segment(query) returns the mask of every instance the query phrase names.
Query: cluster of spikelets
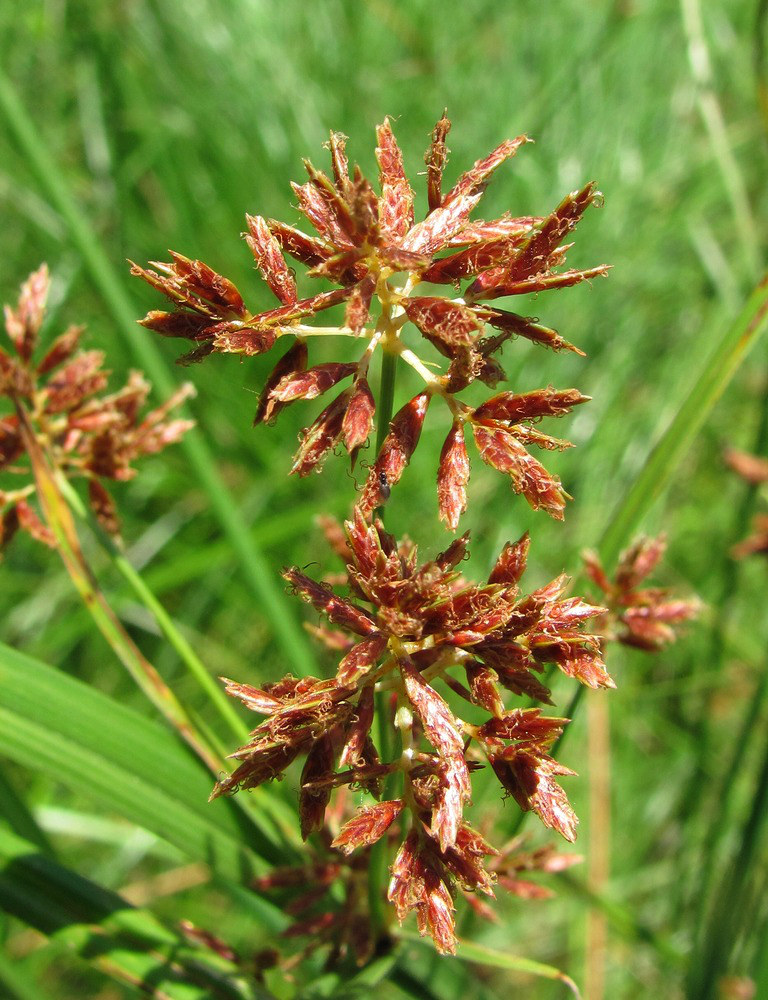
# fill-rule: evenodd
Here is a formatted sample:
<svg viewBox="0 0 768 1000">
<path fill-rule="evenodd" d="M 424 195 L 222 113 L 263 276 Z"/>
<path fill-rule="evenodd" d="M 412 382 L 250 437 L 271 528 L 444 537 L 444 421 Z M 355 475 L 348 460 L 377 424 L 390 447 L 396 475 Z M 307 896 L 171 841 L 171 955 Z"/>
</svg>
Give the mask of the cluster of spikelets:
<svg viewBox="0 0 768 1000">
<path fill-rule="evenodd" d="M 319 468 L 331 452 L 343 445 L 353 462 L 373 431 L 378 409 L 369 382 L 370 361 L 380 347 L 384 365 L 403 361 L 424 381 L 423 388 L 393 416 L 346 527 L 327 525 L 327 534 L 345 566 L 341 594 L 294 567 L 284 573 L 292 591 L 328 619 L 314 633 L 341 657 L 335 677 L 287 677 L 260 687 L 227 680 L 227 691 L 265 719 L 233 756 L 239 763 L 232 774 L 217 781 L 213 797 L 259 786 L 302 758 L 300 818 L 303 837 L 316 833 L 334 853 L 300 869 L 267 877 L 263 887 L 304 886 L 316 902 L 337 879 L 346 878 L 347 904 L 323 909 L 295 930 L 333 941 L 363 961 L 369 953 L 359 939 L 362 919 L 351 919 L 368 896 L 358 890 L 368 853 L 383 843 L 396 851 L 387 895 L 401 921 L 411 912 L 442 953 L 455 949 L 454 898 L 458 891 L 490 895 L 514 870 L 465 818 L 474 770 L 489 763 L 505 793 L 571 842 L 577 822 L 558 779 L 573 773 L 551 754 L 567 720 L 546 716 L 535 707 L 506 707 L 505 693 L 549 704 L 544 669 L 550 664 L 592 688 L 615 686 L 603 663 L 601 636 L 586 629 L 598 622 L 639 636 L 643 614 L 657 625 L 652 644 L 671 638 L 663 629 L 688 616 L 665 607 L 662 593 L 636 589 L 652 559 L 634 559 L 635 571 L 612 585 L 593 558 L 591 574 L 606 593 L 606 607 L 565 595 L 564 575 L 526 595 L 519 589 L 529 550 L 528 536 L 504 547 L 486 583 L 472 584 L 457 569 L 468 551 L 466 534 L 433 559 L 419 564 L 415 544 L 394 539 L 376 516 L 414 454 L 429 406 L 437 396 L 447 408 L 450 425 L 441 452 L 436 480 L 440 517 L 454 531 L 467 504 L 469 430 L 483 461 L 506 474 L 532 507 L 562 519 L 567 493 L 528 449 L 560 450 L 569 444 L 537 429 L 541 417 L 561 417 L 587 398 L 575 389 L 493 393 L 477 406 L 460 397 L 473 382 L 493 388 L 506 376 L 497 355 L 508 341 L 520 337 L 555 350 L 578 350 L 538 320 L 488 304 L 500 298 L 566 287 L 606 273 L 607 267 L 563 271 L 568 237 L 586 209 L 600 197 L 593 183 L 569 195 L 546 217 L 506 215 L 489 222 L 470 219 L 493 172 L 527 142 L 525 136 L 504 142 L 443 192 L 448 119 L 437 123 L 426 155 L 428 212 L 416 223 L 413 194 L 389 121 L 378 127 L 379 192 L 347 161 L 343 136 L 331 134 L 332 178 L 306 162 L 308 182 L 293 186 L 299 207 L 318 235 L 251 215 L 246 238 L 260 273 L 280 304 L 269 311 L 251 312 L 234 284 L 201 262 L 174 253 L 170 262 L 132 271 L 172 300 L 174 311 L 150 311 L 142 323 L 163 336 L 187 338 L 196 346 L 179 361 L 196 362 L 215 352 L 261 355 L 286 336 L 290 344 L 266 380 L 255 422 L 272 421 L 290 402 L 314 399 L 348 382 L 304 432 L 291 471 L 301 476 Z M 307 342 L 315 335 L 362 342 L 354 356 L 310 367 Z M 328 833 L 333 789 L 363 789 L 374 799 Z M 302 298 L 285 254 L 308 266 L 308 274 L 339 287 Z M 400 737 L 398 754 L 374 740 L 376 718 Z M 345 317 L 336 325 L 320 325 L 317 316 L 343 304 Z M 460 716 L 450 705 L 466 704 Z"/>
<path fill-rule="evenodd" d="M 40 335 L 49 288 L 48 269 L 44 264 L 23 283 L 16 307 L 5 306 L 5 326 L 11 349 L 0 349 L 0 399 L 7 399 L 10 412 L 0 415 L 0 471 L 28 481 L 22 485 L 0 490 L 0 544 L 6 545 L 19 528 L 46 544 L 55 545 L 53 532 L 30 503 L 37 490 L 28 460 L 36 449 L 63 479 L 86 478 L 91 508 L 103 527 L 113 536 L 119 532 L 119 519 L 105 480 L 127 480 L 135 475 L 134 461 L 144 455 L 156 453 L 179 440 L 193 424 L 185 419 L 168 419 L 169 413 L 195 391 L 188 383 L 161 407 L 142 414 L 151 387 L 140 373 L 132 371 L 124 387 L 107 394 L 109 372 L 104 369 L 104 352 L 78 349 L 84 328 L 72 325 L 52 341 L 45 351 L 40 349 Z"/>
<path fill-rule="evenodd" d="M 284 573 L 293 590 L 325 616 L 332 630 L 320 630 L 329 645 L 344 651 L 335 678 L 285 678 L 261 689 L 229 681 L 226 689 L 251 709 L 268 716 L 234 757 L 241 762 L 232 775 L 219 781 L 213 795 L 256 786 L 278 775 L 299 756 L 306 757 L 301 777 L 300 816 L 303 837 L 322 829 L 333 788 L 344 784 L 364 789 L 378 799 L 392 774 L 401 775 L 402 795 L 362 807 L 341 829 L 333 844 L 345 852 L 375 844 L 407 807 L 412 821 L 393 866 L 389 895 L 400 919 L 415 909 L 420 929 L 431 933 L 441 951 L 453 950 L 452 887 L 493 895 L 493 879 L 483 860 L 497 852 L 463 818 L 471 793 L 471 771 L 487 760 L 505 792 L 570 841 L 575 839 L 576 819 L 557 778 L 574 773 L 556 762 L 549 752 L 567 720 L 543 716 L 539 708 L 504 708 L 503 689 L 548 702 L 548 691 L 539 677 L 548 662 L 593 687 L 614 685 L 603 665 L 598 637 L 583 632 L 585 622 L 606 610 L 563 595 L 565 576 L 525 596 L 519 589 L 528 550 L 528 536 L 504 548 L 485 585 L 470 584 L 456 569 L 466 555 L 467 535 L 457 540 L 433 560 L 420 565 L 413 544 L 397 542 L 379 523 L 368 524 L 359 510 L 347 525 L 346 568 L 348 599 L 292 568 Z M 382 760 L 372 738 L 376 691 L 391 691 L 402 750 L 395 760 Z M 485 720 L 473 725 L 459 717 L 436 688 L 442 682 Z"/>
<path fill-rule="evenodd" d="M 497 356 L 504 344 L 516 336 L 553 349 L 579 350 L 535 319 L 486 304 L 490 300 L 569 286 L 607 273 L 608 267 L 559 271 L 569 247 L 564 241 L 599 194 L 592 183 L 569 195 L 546 218 L 507 215 L 489 222 L 469 220 L 493 172 L 528 141 L 524 136 L 505 142 L 466 172 L 446 194 L 441 193 L 449 122 L 445 117 L 436 125 L 426 158 L 429 213 L 424 220 L 414 223 L 414 198 L 389 121 L 378 127 L 379 196 L 357 167 L 350 174 L 342 135 L 332 134 L 330 144 L 334 180 L 307 162 L 308 182 L 293 186 L 300 208 L 319 234 L 314 237 L 274 220 L 249 215 L 246 239 L 264 280 L 281 304 L 267 312 L 251 313 L 234 284 L 199 261 L 174 253 L 170 263 L 132 271 L 172 300 L 174 312 L 150 311 L 142 324 L 164 336 L 188 338 L 198 345 L 179 360 L 187 365 L 214 352 L 260 355 L 288 336 L 291 344 L 266 381 L 255 422 L 273 420 L 282 408 L 296 400 L 316 398 L 346 381 L 350 382 L 305 431 L 291 471 L 303 476 L 320 467 L 330 452 L 342 444 L 353 459 L 371 433 L 377 409 L 368 379 L 371 361 L 378 348 L 412 366 L 426 386 L 398 412 L 370 472 L 358 505 L 369 516 L 381 501 L 381 485 L 395 486 L 415 449 L 430 402 L 436 395 L 447 405 L 450 427 L 441 453 L 438 477 L 439 516 L 454 530 L 465 507 L 469 465 L 465 438 L 469 428 L 482 460 L 509 476 L 514 489 L 533 505 L 561 519 L 567 496 L 558 479 L 527 451 L 530 446 L 547 450 L 567 448 L 569 443 L 539 432 L 532 424 L 547 416 L 561 416 L 588 398 L 577 391 L 545 389 L 522 395 L 504 392 L 473 408 L 458 397 L 475 380 L 493 388 L 505 375 Z M 363 342 L 356 358 L 308 367 L 308 337 L 341 336 Z M 337 283 L 341 287 L 301 299 L 284 252 L 310 267 L 307 275 Z M 446 360 L 442 374 L 405 342 L 401 333 L 408 323 Z M 307 320 L 344 303 L 344 321 L 338 326 L 307 325 Z M 456 295 L 412 294 L 419 284 L 451 286 Z"/>
</svg>

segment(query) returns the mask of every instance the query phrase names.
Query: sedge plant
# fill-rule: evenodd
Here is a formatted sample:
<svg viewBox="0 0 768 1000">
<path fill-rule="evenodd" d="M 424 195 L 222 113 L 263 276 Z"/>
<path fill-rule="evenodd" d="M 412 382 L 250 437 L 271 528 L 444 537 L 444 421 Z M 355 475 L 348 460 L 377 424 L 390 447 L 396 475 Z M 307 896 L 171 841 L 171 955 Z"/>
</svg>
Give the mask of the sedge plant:
<svg viewBox="0 0 768 1000">
<path fill-rule="evenodd" d="M 436 464 L 438 517 L 454 533 L 469 502 L 470 437 L 482 461 L 510 478 L 511 489 L 535 509 L 562 520 L 569 496 L 558 479 L 530 451 L 558 452 L 571 444 L 538 429 L 541 419 L 562 417 L 589 399 L 576 389 L 547 386 L 533 392 L 495 391 L 506 376 L 499 357 L 505 345 L 521 338 L 551 350 L 583 352 L 537 319 L 498 306 L 498 300 L 564 288 L 608 274 L 608 266 L 565 269 L 568 239 L 585 211 L 602 200 L 594 182 L 568 194 L 547 217 L 511 214 L 485 222 L 472 217 L 493 174 L 529 142 L 525 135 L 506 141 L 463 173 L 447 191 L 443 179 L 450 122 L 444 115 L 435 127 L 425 158 L 428 212 L 416 222 L 413 191 L 389 120 L 377 127 L 378 193 L 357 166 L 350 168 L 343 134 L 330 136 L 331 175 L 305 161 L 308 180 L 292 189 L 314 235 L 272 219 L 248 215 L 246 239 L 257 268 L 279 304 L 266 311 L 251 311 L 235 284 L 200 261 L 173 252 L 170 261 L 132 270 L 171 301 L 172 311 L 153 310 L 140 322 L 160 335 L 192 342 L 180 364 L 196 364 L 218 352 L 254 357 L 286 344 L 261 393 L 254 424 L 272 423 L 287 405 L 337 392 L 302 435 L 289 471 L 302 477 L 318 470 L 340 448 L 354 465 L 377 427 L 376 453 L 344 527 L 326 519 L 326 533 L 344 568 L 336 587 L 293 566 L 283 573 L 291 591 L 326 619 L 313 633 L 340 658 L 333 678 L 284 676 L 257 688 L 242 679 L 225 681 L 228 692 L 264 719 L 233 754 L 237 767 L 215 783 L 212 798 L 243 792 L 280 777 L 294 761 L 302 760 L 298 819 L 304 840 L 316 833 L 331 854 L 261 879 L 260 888 L 302 887 L 295 911 L 308 913 L 293 932 L 329 942 L 332 954 L 367 962 L 390 922 L 380 906 L 384 893 L 401 923 L 410 912 L 441 953 L 456 951 L 455 896 L 493 896 L 496 883 L 514 884 L 515 861 L 503 856 L 465 818 L 475 770 L 490 765 L 503 793 L 570 842 L 578 823 L 559 780 L 574 773 L 551 753 L 568 719 L 546 715 L 536 704 L 551 704 L 547 669 L 558 669 L 591 689 L 615 686 L 603 660 L 603 643 L 613 637 L 653 649 L 674 637 L 673 625 L 692 616 L 696 603 L 670 601 L 661 591 L 637 589 L 661 556 L 664 543 L 642 540 L 623 557 L 614 585 L 594 557 L 587 558 L 590 575 L 607 597 L 606 607 L 566 595 L 567 575 L 525 594 L 521 587 L 531 541 L 528 535 L 504 545 L 486 581 L 473 584 L 459 571 L 470 544 L 467 532 L 423 562 L 411 539 L 397 539 L 384 528 L 384 509 L 397 501 L 397 488 L 433 404 L 441 409 L 448 429 Z M 393 415 L 394 384 L 399 364 L 412 368 L 424 383 L 420 391 Z M 350 342 L 333 361 L 310 365 L 311 344 L 318 337 Z M 307 276 L 335 286 L 303 298 L 287 256 L 308 267 Z M 345 815 L 343 789 L 361 789 L 372 801 Z M 375 395 L 369 377 L 372 358 L 381 352 L 381 382 Z M 462 394 L 472 385 L 488 388 L 480 405 L 467 403 Z M 340 323 L 323 318 L 336 306 L 344 309 Z M 330 891 L 336 882 L 344 883 L 344 905 Z M 419 332 L 421 346 L 411 346 L 410 328 Z M 544 851 L 539 867 L 553 863 Z M 431 347 L 444 361 L 436 367 Z"/>
<path fill-rule="evenodd" d="M 570 497 L 557 476 L 531 452 L 557 453 L 571 444 L 538 428 L 545 418 L 562 418 L 590 400 L 575 387 L 501 392 L 503 348 L 521 339 L 554 352 L 583 353 L 555 330 L 499 301 L 564 288 L 608 274 L 608 266 L 566 269 L 567 242 L 585 211 L 602 200 L 594 182 L 570 193 L 546 216 L 506 214 L 486 222 L 473 215 L 493 174 L 529 142 L 525 135 L 504 142 L 446 186 L 449 122 L 445 114 L 435 126 L 426 156 L 427 215 L 416 222 L 413 192 L 389 120 L 377 127 L 378 190 L 348 161 L 344 135 L 331 133 L 329 176 L 306 161 L 308 180 L 292 189 L 315 234 L 250 214 L 245 237 L 259 273 L 279 304 L 266 311 L 251 311 L 235 284 L 200 261 L 173 252 L 170 261 L 131 269 L 172 302 L 171 310 L 153 310 L 140 322 L 160 336 L 190 340 L 193 347 L 178 360 L 187 367 L 220 352 L 252 357 L 284 347 L 261 391 L 254 424 L 272 424 L 287 405 L 335 394 L 302 434 L 289 472 L 305 478 L 341 452 L 366 474 L 344 525 L 324 516 L 321 525 L 342 571 L 320 581 L 294 565 L 283 574 L 290 591 L 324 618 L 309 631 L 339 658 L 333 677 L 283 676 L 256 687 L 245 678 L 224 679 L 226 692 L 263 718 L 231 754 L 236 766 L 223 774 L 220 752 L 129 637 L 99 589 L 79 540 L 75 520 L 86 506 L 119 553 L 119 517 L 106 483 L 132 477 L 135 460 L 178 441 L 192 424 L 169 414 L 194 391 L 188 384 L 158 409 L 142 414 L 149 387 L 139 372 L 110 394 L 100 351 L 79 351 L 81 328 L 69 328 L 43 350 L 39 344 L 49 277 L 44 267 L 28 278 L 16 306 L 5 310 L 10 349 L 0 352 L 0 390 L 10 406 L 0 418 L 0 468 L 14 484 L 1 492 L 3 546 L 20 528 L 57 550 L 96 623 L 139 685 L 209 770 L 217 775 L 211 799 L 253 791 L 301 761 L 297 827 L 305 847 L 254 881 L 256 891 L 289 895 L 290 937 L 309 940 L 296 955 L 275 957 L 285 971 L 322 945 L 330 968 L 367 965 L 398 932 L 392 925 L 412 915 L 442 955 L 457 949 L 456 900 L 463 896 L 478 915 L 493 918 L 489 900 L 499 887 L 525 898 L 545 893 L 529 881 L 529 872 L 562 870 L 578 860 L 549 845 L 528 851 L 518 837 L 497 847 L 467 820 L 474 773 L 488 767 L 524 818 L 529 813 L 570 843 L 579 823 L 560 781 L 575 773 L 556 756 L 568 718 L 546 714 L 555 670 L 594 690 L 616 686 L 604 663 L 605 646 L 614 641 L 654 652 L 675 638 L 675 627 L 695 615 L 698 605 L 645 583 L 665 551 L 663 539 L 640 539 L 622 555 L 612 579 L 593 552 L 585 555 L 586 573 L 599 591 L 598 601 L 569 595 L 565 573 L 537 589 L 522 589 L 531 543 L 528 533 L 503 545 L 486 580 L 472 583 L 460 571 L 469 549 L 468 531 L 441 546 L 394 537 L 383 524 L 431 410 L 441 412 L 445 438 L 435 461 L 438 519 L 454 535 L 471 500 L 469 440 L 484 463 L 508 477 L 512 491 L 533 508 L 561 521 Z M 414 397 L 393 413 L 396 375 L 404 364 L 424 383 Z M 202 665 L 158 607 L 160 625 L 203 684 Z M 332 288 L 302 298 L 289 257 Z M 309 352 L 318 336 L 341 345 L 337 359 L 311 365 Z M 190 926 L 185 933 L 221 954 L 228 945 Z M 372 361 L 380 355 L 381 383 L 371 386 Z M 85 503 L 76 491 L 77 480 L 88 484 Z M 355 810 L 351 791 L 367 797 Z M 362 458 L 375 436 L 372 462 Z"/>
</svg>

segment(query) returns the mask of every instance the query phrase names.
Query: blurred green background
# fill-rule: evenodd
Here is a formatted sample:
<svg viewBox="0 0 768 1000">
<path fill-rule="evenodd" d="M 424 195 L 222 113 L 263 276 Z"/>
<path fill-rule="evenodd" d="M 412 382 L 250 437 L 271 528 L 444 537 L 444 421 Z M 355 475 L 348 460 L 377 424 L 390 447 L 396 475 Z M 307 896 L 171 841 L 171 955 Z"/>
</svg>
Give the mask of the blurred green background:
<svg viewBox="0 0 768 1000">
<path fill-rule="evenodd" d="M 505 349 L 504 362 L 515 390 L 574 385 L 595 399 L 558 429 L 579 447 L 550 461 L 573 497 L 564 525 L 530 512 L 501 478 L 475 460 L 465 523 L 474 538 L 468 573 L 485 573 L 501 543 L 530 528 L 534 542 L 527 586 L 538 586 L 562 570 L 578 572 L 578 551 L 595 544 L 765 267 L 768 198 L 765 118 L 760 113 L 764 5 L 751 0 L 555 0 L 546 4 L 473 0 L 439 5 L 430 0 L 346 2 L 166 0 L 32 0 L 1 5 L 0 203 L 3 235 L 2 301 L 13 301 L 20 281 L 44 259 L 54 273 L 50 333 L 73 321 L 88 323 L 87 346 L 104 348 L 116 377 L 155 353 L 168 379 L 197 383 L 194 417 L 248 533 L 249 571 L 233 534 L 227 535 L 187 454 L 179 447 L 144 463 L 140 476 L 117 489 L 130 558 L 187 633 L 211 672 L 250 681 L 331 668 L 301 637 L 304 608 L 282 596 L 281 565 L 329 564 L 313 520 L 318 513 L 347 514 L 354 485 L 341 458 L 330 458 L 323 476 L 296 481 L 285 475 L 298 432 L 322 406 L 298 403 L 272 428 L 251 428 L 259 388 L 273 360 L 216 357 L 187 372 L 173 367 L 177 344 L 156 340 L 132 322 L 160 299 L 128 274 L 127 262 L 165 259 L 168 248 L 202 259 L 237 283 L 249 304 L 271 305 L 240 234 L 246 211 L 300 223 L 288 181 L 302 178 L 302 155 L 325 167 L 323 144 L 331 128 L 348 134 L 350 157 L 374 175 L 374 126 L 390 114 L 422 207 L 426 200 L 418 178 L 430 130 L 445 107 L 452 121 L 448 181 L 508 136 L 526 132 L 537 141 L 496 173 L 481 214 L 546 214 L 566 192 L 594 178 L 605 195 L 605 208 L 586 213 L 569 258 L 571 266 L 615 265 L 608 280 L 533 299 L 526 308 L 587 352 L 586 359 L 552 354 L 521 341 Z M 603 997 L 684 996 L 684 969 L 707 914 L 699 901 L 705 857 L 717 881 L 764 820 L 753 808 L 768 716 L 761 696 L 766 647 L 765 566 L 758 560 L 735 569 L 728 553 L 761 503 L 722 464 L 724 445 L 766 452 L 766 347 L 759 342 L 641 525 L 670 537 L 662 583 L 701 595 L 709 610 L 678 644 L 654 659 L 618 651 L 609 664 L 619 687 L 610 697 L 612 834 L 608 934 Z M 144 709 L 82 610 L 55 556 L 20 537 L 0 566 L 2 639 Z M 559 897 L 550 902 L 499 901 L 502 923 L 474 935 L 495 946 L 555 964 L 584 982 L 588 901 L 575 886 L 553 883 Z M 37 809 L 73 866 L 115 889 L 132 880 L 145 859 L 122 843 L 89 839 L 89 802 L 76 800 L 54 780 L 13 767 L 7 775 Z M 444 423 L 428 418 L 421 446 L 388 510 L 389 524 L 433 552 L 447 541 L 435 515 L 434 476 Z M 533 998 L 563 996 L 563 987 L 528 978 L 489 979 L 418 949 L 412 967 L 440 997 L 490 996 L 503 987 Z M 141 647 L 184 699 L 200 700 L 146 613 L 94 549 L 102 584 Z M 731 971 L 758 977 L 768 918 L 764 846 L 749 854 L 751 892 Z M 123 996 L 122 989 L 66 963 L 53 965 L 18 946 L 55 996 Z M 585 712 L 579 713 L 563 758 L 582 775 L 567 786 L 582 821 L 579 850 L 590 852 Z M 212 898 L 200 890 L 157 901 L 158 912 L 206 921 Z M 262 931 L 216 911 L 216 921 L 243 949 L 260 947 Z M 704 853 L 722 817 L 722 790 L 734 788 L 716 858 Z M 477 810 L 499 810 L 501 831 L 516 811 L 488 794 Z M 54 806 L 85 818 L 69 837 Z M 395 406 L 409 398 L 413 383 L 399 380 Z M 572 687 L 561 683 L 557 707 L 567 705 Z M 737 773 L 731 769 L 735 745 L 745 748 Z M 11 947 L 19 926 L 6 926 Z"/>
</svg>

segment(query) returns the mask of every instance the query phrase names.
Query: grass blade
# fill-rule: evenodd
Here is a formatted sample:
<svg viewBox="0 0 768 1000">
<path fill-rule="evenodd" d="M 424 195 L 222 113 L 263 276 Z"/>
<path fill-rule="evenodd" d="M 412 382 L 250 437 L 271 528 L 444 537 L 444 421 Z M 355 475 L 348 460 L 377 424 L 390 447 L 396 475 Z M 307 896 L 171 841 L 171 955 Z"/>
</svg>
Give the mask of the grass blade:
<svg viewBox="0 0 768 1000">
<path fill-rule="evenodd" d="M 0 770 L 0 800 L 3 804 L 2 817 L 4 821 L 15 834 L 33 843 L 37 849 L 50 856 L 54 856 L 53 848 L 47 835 L 42 829 L 24 801 L 17 793 L 1 768 Z"/>
<path fill-rule="evenodd" d="M 246 816 L 233 800 L 221 800 L 208 804 L 211 779 L 205 767 L 187 752 L 175 737 L 153 722 L 84 684 L 6 646 L 0 644 L 0 729 L 3 733 L 3 754 L 27 767 L 45 771 L 73 789 L 170 842 L 191 858 L 205 862 L 219 875 L 239 883 L 264 870 L 264 862 L 286 863 L 287 850 L 263 817 Z"/>
<path fill-rule="evenodd" d="M 725 333 L 707 361 L 696 382 L 678 409 L 674 418 L 650 453 L 643 467 L 615 512 L 599 543 L 599 550 L 605 564 L 612 564 L 636 531 L 641 520 L 672 479 L 682 457 L 688 449 L 746 356 L 764 329 L 768 315 L 768 276 L 765 276 L 753 291 L 739 315 Z"/>
<path fill-rule="evenodd" d="M 514 955 L 458 938 L 458 944 L 456 958 L 466 962 L 544 978 L 561 982 L 577 997 L 581 995 L 572 979 L 555 967 L 520 956 Z M 420 943 L 432 950 L 432 942 L 414 933 L 398 929 L 393 932 L 399 940 L 411 943 Z"/>
<path fill-rule="evenodd" d="M 144 994 L 163 1000 L 254 1000 L 267 997 L 266 991 L 242 981 L 235 965 L 209 953 L 190 948 L 179 935 L 166 929 L 149 911 L 135 908 L 119 896 L 37 852 L 34 845 L 6 831 L 0 831 L 0 907 L 49 937 L 53 936 L 76 954 L 116 979 L 139 988 Z"/>
</svg>

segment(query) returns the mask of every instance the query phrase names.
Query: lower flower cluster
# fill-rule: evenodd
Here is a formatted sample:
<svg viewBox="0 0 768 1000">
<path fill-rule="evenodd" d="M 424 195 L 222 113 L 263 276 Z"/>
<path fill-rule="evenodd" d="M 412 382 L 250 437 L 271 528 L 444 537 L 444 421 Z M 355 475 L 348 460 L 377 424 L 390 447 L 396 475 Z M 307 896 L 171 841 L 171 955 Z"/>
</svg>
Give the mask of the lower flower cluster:
<svg viewBox="0 0 768 1000">
<path fill-rule="evenodd" d="M 457 568 L 467 555 L 468 535 L 459 538 L 433 560 L 419 564 L 415 545 L 398 541 L 377 522 L 369 523 L 358 508 L 344 529 L 329 527 L 328 533 L 345 562 L 345 597 L 293 567 L 283 574 L 295 593 L 323 614 L 329 624 L 314 630 L 327 645 L 343 654 L 333 679 L 286 677 L 261 689 L 227 680 L 227 691 L 265 718 L 233 757 L 240 762 L 232 774 L 216 782 L 212 797 L 254 787 L 280 776 L 295 759 L 304 757 L 299 798 L 302 836 L 323 830 L 333 789 L 344 786 L 365 790 L 375 801 L 359 809 L 339 830 L 332 845 L 347 853 L 373 846 L 398 822 L 402 841 L 393 865 L 388 895 L 400 920 L 414 910 L 421 933 L 430 933 L 441 953 L 455 950 L 453 895 L 458 889 L 492 895 L 496 878 L 487 860 L 499 853 L 465 821 L 464 811 L 471 798 L 471 772 L 489 763 L 505 792 L 568 840 L 575 840 L 577 820 L 557 779 L 575 773 L 556 762 L 550 753 L 567 720 L 546 716 L 536 707 L 505 708 L 503 691 L 549 703 L 549 692 L 541 676 L 548 663 L 593 688 L 614 686 L 602 660 L 600 638 L 584 628 L 607 609 L 563 596 L 568 580 L 564 575 L 525 596 L 518 585 L 527 564 L 528 536 L 505 546 L 484 585 L 467 582 Z M 393 739 L 373 740 L 376 716 L 380 727 L 395 727 L 398 750 L 386 751 Z"/>
</svg>

